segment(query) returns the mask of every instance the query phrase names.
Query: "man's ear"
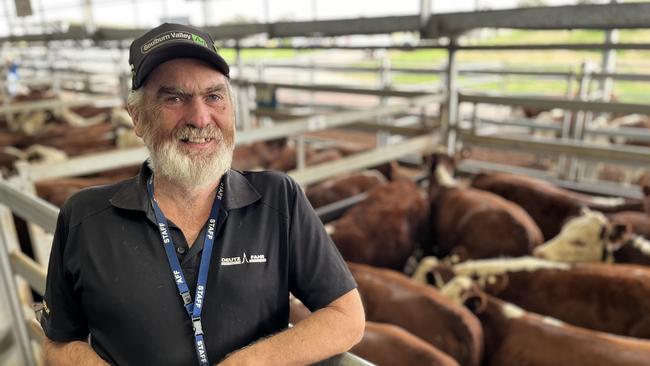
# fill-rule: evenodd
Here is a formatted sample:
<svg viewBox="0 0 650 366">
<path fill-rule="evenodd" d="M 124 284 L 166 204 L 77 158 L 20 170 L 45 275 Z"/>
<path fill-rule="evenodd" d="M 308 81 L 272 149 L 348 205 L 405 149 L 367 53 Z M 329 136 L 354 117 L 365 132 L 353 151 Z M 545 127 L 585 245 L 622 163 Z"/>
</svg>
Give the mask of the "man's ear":
<svg viewBox="0 0 650 366">
<path fill-rule="evenodd" d="M 142 129 L 141 125 L 140 114 L 138 110 L 135 107 L 131 106 L 127 106 L 127 111 L 133 122 L 134 128 L 134 132 L 138 137 L 142 138 Z"/>
</svg>

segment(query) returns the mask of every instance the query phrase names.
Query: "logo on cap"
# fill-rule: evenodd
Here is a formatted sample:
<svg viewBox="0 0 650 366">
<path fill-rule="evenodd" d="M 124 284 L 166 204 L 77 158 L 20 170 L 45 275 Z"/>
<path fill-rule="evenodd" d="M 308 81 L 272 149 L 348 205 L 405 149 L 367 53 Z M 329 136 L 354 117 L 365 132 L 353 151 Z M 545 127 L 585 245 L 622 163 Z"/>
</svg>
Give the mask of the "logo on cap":
<svg viewBox="0 0 650 366">
<path fill-rule="evenodd" d="M 192 39 L 194 42 L 206 47 L 208 47 L 206 41 L 201 37 L 197 35 L 193 34 L 192 35 Z"/>
<path fill-rule="evenodd" d="M 170 41 L 184 40 L 193 42 L 203 46 L 208 47 L 207 42 L 201 37 L 194 34 L 188 32 L 178 31 L 169 31 L 160 34 L 154 37 L 145 43 L 141 46 L 140 51 L 145 54 L 164 43 Z"/>
</svg>

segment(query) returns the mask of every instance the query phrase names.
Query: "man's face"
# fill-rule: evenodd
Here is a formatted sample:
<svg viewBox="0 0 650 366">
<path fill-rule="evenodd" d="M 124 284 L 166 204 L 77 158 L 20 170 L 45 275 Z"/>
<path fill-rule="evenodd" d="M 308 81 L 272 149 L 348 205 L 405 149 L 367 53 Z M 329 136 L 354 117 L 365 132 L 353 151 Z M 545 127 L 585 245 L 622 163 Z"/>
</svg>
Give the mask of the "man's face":
<svg viewBox="0 0 650 366">
<path fill-rule="evenodd" d="M 162 175 L 174 182 L 188 188 L 205 186 L 217 181 L 230 166 L 234 147 L 235 126 L 234 121 L 234 110 L 226 77 L 203 62 L 195 59 L 175 59 L 162 64 L 152 71 L 144 88 L 143 110 L 133 114 L 136 134 L 142 138 L 150 151 L 154 172 Z"/>
</svg>

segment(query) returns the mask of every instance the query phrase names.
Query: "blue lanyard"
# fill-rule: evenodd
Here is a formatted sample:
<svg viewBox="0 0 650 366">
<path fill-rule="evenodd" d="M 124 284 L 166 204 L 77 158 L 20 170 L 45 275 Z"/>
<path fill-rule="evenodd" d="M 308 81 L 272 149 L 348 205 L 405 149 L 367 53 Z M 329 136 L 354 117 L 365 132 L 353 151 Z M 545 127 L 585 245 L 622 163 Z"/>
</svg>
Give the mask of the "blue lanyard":
<svg viewBox="0 0 650 366">
<path fill-rule="evenodd" d="M 150 199 L 153 207 L 161 237 L 166 253 L 171 270 L 184 306 L 192 322 L 194 332 L 195 344 L 198 359 L 201 366 L 209 365 L 203 334 L 201 319 L 202 306 L 207 290 L 206 286 L 208 274 L 215 234 L 215 229 L 219 210 L 223 196 L 223 179 L 220 184 L 212 207 L 208 221 L 208 226 L 204 241 L 204 245 L 199 268 L 195 297 L 193 301 L 178 259 L 176 255 L 172 237 L 168 228 L 167 221 L 156 201 L 153 194 L 153 173 L 148 181 L 147 186 Z"/>
</svg>

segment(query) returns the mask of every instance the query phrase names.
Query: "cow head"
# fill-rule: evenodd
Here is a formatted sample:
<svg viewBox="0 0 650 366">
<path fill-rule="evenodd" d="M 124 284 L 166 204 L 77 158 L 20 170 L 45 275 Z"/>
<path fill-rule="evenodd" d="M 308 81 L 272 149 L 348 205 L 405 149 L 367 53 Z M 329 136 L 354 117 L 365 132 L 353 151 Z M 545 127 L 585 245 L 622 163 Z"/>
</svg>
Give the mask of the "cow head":
<svg viewBox="0 0 650 366">
<path fill-rule="evenodd" d="M 566 262 L 596 262 L 611 258 L 611 254 L 618 249 L 625 230 L 624 225 L 612 225 L 602 213 L 583 208 L 580 215 L 568 221 L 556 237 L 544 244 L 534 249 L 534 256 L 550 260 Z"/>
<path fill-rule="evenodd" d="M 472 279 L 467 276 L 456 276 L 441 288 L 440 292 L 447 298 L 458 305 L 463 305 L 470 309 L 474 313 L 478 314 L 483 312 L 487 305 L 487 298 L 484 292 L 479 289 Z"/>
<path fill-rule="evenodd" d="M 451 265 L 445 261 L 432 256 L 428 256 L 421 259 L 411 278 L 417 282 L 436 286 L 437 288 L 441 288 L 454 277 L 453 269 Z"/>
<path fill-rule="evenodd" d="M 642 188 L 643 193 L 645 197 L 643 202 L 644 204 L 644 210 L 646 214 L 650 215 L 650 182 L 648 183 L 643 185 Z"/>
</svg>

